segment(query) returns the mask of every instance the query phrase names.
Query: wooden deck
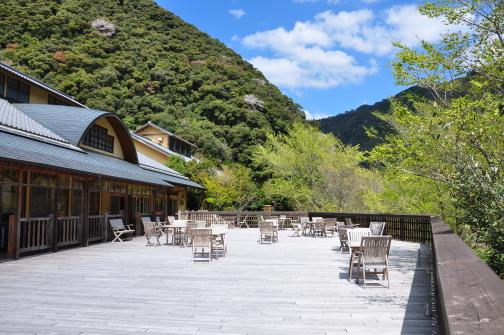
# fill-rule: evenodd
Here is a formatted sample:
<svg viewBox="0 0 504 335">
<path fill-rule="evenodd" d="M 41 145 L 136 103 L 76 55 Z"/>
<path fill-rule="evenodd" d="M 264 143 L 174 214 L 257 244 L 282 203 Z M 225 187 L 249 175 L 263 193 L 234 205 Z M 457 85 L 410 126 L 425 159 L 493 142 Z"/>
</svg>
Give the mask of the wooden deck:
<svg viewBox="0 0 504 335">
<path fill-rule="evenodd" d="M 430 302 L 430 276 L 426 270 L 425 257 L 418 258 L 419 244 L 393 240 L 390 257 L 391 273 L 391 289 L 380 287 L 363 287 L 347 281 L 348 254 L 339 254 L 337 238 L 309 238 L 289 237 L 290 231 L 280 231 L 280 243 L 273 245 L 258 245 L 258 229 L 230 230 L 228 236 L 229 244 L 227 257 L 208 263 L 192 263 L 190 249 L 170 246 L 145 247 L 145 238 L 138 238 L 125 243 L 106 243 L 37 256 L 0 264 L 0 334 L 200 334 L 432 334 L 431 318 L 425 316 L 425 302 Z"/>
</svg>

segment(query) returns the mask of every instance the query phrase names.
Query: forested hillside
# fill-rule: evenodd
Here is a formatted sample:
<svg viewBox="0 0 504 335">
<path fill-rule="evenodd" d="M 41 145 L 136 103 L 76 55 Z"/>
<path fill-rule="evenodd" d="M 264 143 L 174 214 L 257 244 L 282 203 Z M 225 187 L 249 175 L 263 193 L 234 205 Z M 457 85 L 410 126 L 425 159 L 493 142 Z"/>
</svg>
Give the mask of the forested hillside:
<svg viewBox="0 0 504 335">
<path fill-rule="evenodd" d="M 371 105 L 363 105 L 353 110 L 340 114 L 318 120 L 315 122 L 324 133 L 332 133 L 346 144 L 353 145 L 358 145 L 361 150 L 369 150 L 379 144 L 383 143 L 385 135 L 392 132 L 392 128 L 385 122 L 375 115 L 378 113 L 382 113 L 386 114 L 390 113 L 391 107 L 391 100 L 397 100 L 403 103 L 407 103 L 410 98 L 425 98 L 429 99 L 431 97 L 427 90 L 414 86 L 401 92 L 394 96 L 388 99 L 384 99 Z"/>
<path fill-rule="evenodd" d="M 0 59 L 69 94 L 91 107 L 119 114 L 131 129 L 149 120 L 153 120 L 197 144 L 203 153 L 220 161 L 229 160 L 249 162 L 251 146 L 264 142 L 268 130 L 283 133 L 294 121 L 304 118 L 299 106 L 268 82 L 263 75 L 226 46 L 149 0 L 2 0 L 0 6 Z"/>
</svg>

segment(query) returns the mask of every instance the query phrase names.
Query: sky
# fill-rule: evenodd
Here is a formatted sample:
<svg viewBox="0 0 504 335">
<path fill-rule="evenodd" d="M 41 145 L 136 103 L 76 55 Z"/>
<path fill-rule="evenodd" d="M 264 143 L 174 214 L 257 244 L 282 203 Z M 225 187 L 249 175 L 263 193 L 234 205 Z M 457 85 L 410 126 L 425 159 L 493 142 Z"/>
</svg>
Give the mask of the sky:
<svg viewBox="0 0 504 335">
<path fill-rule="evenodd" d="M 308 118 L 315 119 L 338 114 L 358 107 L 363 104 L 371 104 L 393 95 L 406 88 L 395 85 L 391 65 L 396 49 L 391 45 L 394 40 L 411 47 L 418 46 L 421 38 L 435 43 L 448 28 L 438 19 L 433 19 L 420 15 L 417 9 L 418 1 L 373 0 L 157 0 L 158 4 L 225 44 L 251 63 L 285 94 L 302 106 Z"/>
</svg>

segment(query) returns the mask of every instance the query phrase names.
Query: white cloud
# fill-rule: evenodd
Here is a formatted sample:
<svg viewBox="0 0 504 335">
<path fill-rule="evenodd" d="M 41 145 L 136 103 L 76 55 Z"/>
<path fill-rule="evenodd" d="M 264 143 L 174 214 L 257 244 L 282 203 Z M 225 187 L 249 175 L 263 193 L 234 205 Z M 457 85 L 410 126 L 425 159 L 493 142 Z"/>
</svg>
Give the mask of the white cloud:
<svg viewBox="0 0 504 335">
<path fill-rule="evenodd" d="M 303 110 L 304 114 L 305 113 L 307 121 L 308 120 L 316 120 L 329 117 L 330 116 L 332 115 L 325 113 L 312 112 L 308 110 Z"/>
<path fill-rule="evenodd" d="M 232 9 L 227 12 L 236 18 L 239 19 L 246 15 L 246 12 L 242 9 Z"/>
<path fill-rule="evenodd" d="M 375 57 L 387 57 L 393 53 L 392 41 L 397 41 L 411 47 L 417 46 L 422 39 L 434 42 L 441 38 L 441 34 L 449 29 L 440 19 L 433 19 L 421 15 L 413 4 L 391 7 L 378 13 L 368 9 L 335 12 L 327 11 L 318 14 L 310 21 L 296 22 L 291 30 L 280 27 L 271 30 L 254 33 L 243 38 L 242 43 L 249 48 L 270 51 L 272 56 L 256 56 L 249 61 L 264 73 L 273 82 L 281 86 L 292 88 L 310 87 L 315 88 L 328 88 L 350 83 L 357 83 L 367 76 L 377 72 L 378 68 Z M 362 65 L 355 59 L 357 53 L 370 59 Z"/>
</svg>

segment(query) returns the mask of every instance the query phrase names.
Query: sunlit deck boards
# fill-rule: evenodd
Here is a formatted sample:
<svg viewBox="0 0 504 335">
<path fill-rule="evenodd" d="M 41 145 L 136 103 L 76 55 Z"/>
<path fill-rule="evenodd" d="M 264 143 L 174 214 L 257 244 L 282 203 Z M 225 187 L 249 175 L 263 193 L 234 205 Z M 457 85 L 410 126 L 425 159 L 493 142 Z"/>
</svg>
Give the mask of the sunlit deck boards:
<svg viewBox="0 0 504 335">
<path fill-rule="evenodd" d="M 138 238 L 127 243 L 102 244 L 33 257 L 0 264 L 0 334 L 254 334 L 428 334 L 432 332 L 430 319 L 424 315 L 424 303 L 430 300 L 430 278 L 423 267 L 417 267 L 418 244 L 393 240 L 390 259 L 391 269 L 391 289 L 373 287 L 363 288 L 347 281 L 348 254 L 339 255 L 337 238 L 290 238 L 291 231 L 280 231 L 280 243 L 272 245 L 257 245 L 258 233 L 256 229 L 229 231 L 229 256 L 211 263 L 193 264 L 189 248 L 169 247 L 145 247 L 145 238 Z"/>
</svg>

